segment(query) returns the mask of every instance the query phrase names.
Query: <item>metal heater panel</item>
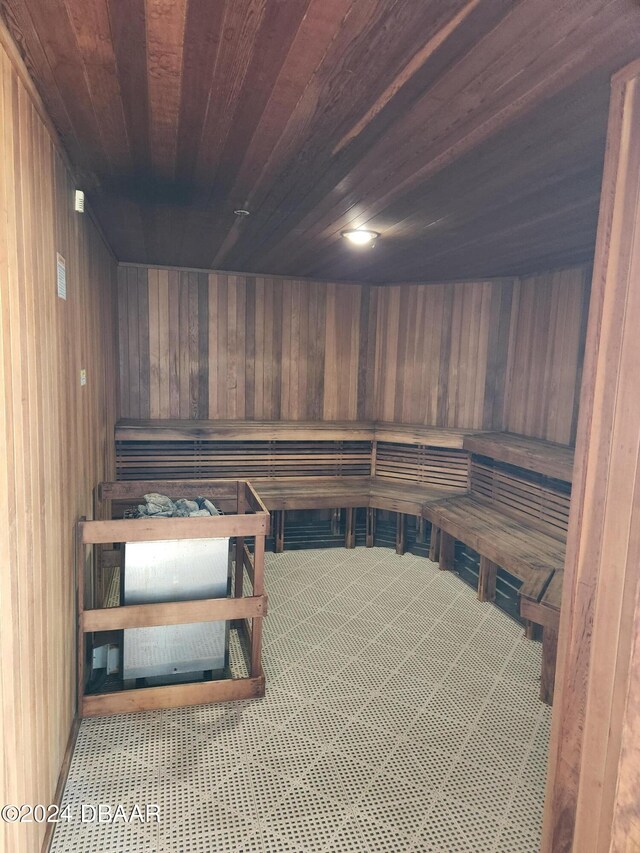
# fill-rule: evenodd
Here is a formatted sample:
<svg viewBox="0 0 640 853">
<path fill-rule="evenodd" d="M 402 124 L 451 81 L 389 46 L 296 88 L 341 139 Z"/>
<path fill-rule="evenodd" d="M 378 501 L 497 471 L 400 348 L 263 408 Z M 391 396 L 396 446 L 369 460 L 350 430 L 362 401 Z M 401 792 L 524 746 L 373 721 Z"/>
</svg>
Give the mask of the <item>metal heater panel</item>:
<svg viewBox="0 0 640 853">
<path fill-rule="evenodd" d="M 123 596 L 125 605 L 180 601 L 219 597 L 227 597 L 230 563 L 228 538 L 197 540 L 168 540 L 164 541 L 127 543 L 125 547 Z M 225 620 L 181 625 L 130 629 L 124 630 L 123 679 L 177 675 L 211 670 L 220 671 L 225 667 L 228 644 L 228 624 Z"/>
</svg>

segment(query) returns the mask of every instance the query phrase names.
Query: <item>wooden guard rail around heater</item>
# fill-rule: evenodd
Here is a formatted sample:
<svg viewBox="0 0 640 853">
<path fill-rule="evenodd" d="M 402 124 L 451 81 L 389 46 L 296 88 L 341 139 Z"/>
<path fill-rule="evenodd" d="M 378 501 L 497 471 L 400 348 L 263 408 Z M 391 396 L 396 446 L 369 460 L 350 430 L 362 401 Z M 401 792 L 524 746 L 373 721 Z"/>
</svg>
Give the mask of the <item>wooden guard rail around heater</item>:
<svg viewBox="0 0 640 853">
<path fill-rule="evenodd" d="M 161 491 L 173 498 L 181 497 L 194 498 L 202 493 L 203 481 L 137 482 L 133 481 L 101 483 L 95 491 L 95 521 L 80 520 L 77 525 L 77 664 L 78 713 L 82 717 L 260 697 L 264 695 L 265 681 L 261 660 L 262 640 L 262 620 L 267 613 L 267 598 L 264 588 L 264 545 L 269 526 L 269 513 L 251 485 L 244 480 L 208 480 L 207 491 L 216 504 L 228 514 L 213 517 L 142 519 L 113 518 L 114 510 L 119 513 L 123 505 L 137 503 L 147 491 Z M 86 634 L 162 625 L 170 625 L 227 619 L 236 623 L 245 636 L 249 650 L 249 677 L 134 689 L 100 694 L 86 695 Z M 234 539 L 235 559 L 234 597 L 111 607 L 96 607 L 97 590 L 101 587 L 93 578 L 94 573 L 117 564 L 113 543 L 221 537 Z M 94 572 L 87 572 L 86 546 L 96 546 L 93 563 Z M 252 585 L 252 596 L 242 595 L 245 568 Z M 254 537 L 254 554 L 250 553 L 245 543 L 245 537 Z M 100 546 L 107 544 L 112 548 L 103 551 Z"/>
<path fill-rule="evenodd" d="M 425 505 L 422 514 L 432 522 L 432 559 L 439 559 L 441 569 L 453 568 L 455 540 L 459 540 L 480 554 L 478 598 L 490 601 L 495 599 L 497 568 L 501 567 L 521 581 L 521 614 L 527 626 L 527 635 L 533 637 L 537 625 L 543 632 L 543 665 L 541 679 L 541 699 L 552 702 L 555 671 L 555 655 L 569 512 L 573 451 L 569 448 L 510 434 L 493 433 L 466 437 L 463 444 L 472 454 L 470 470 L 470 490 L 468 494 Z"/>
<path fill-rule="evenodd" d="M 423 503 L 467 491 L 470 454 L 462 447 L 467 430 L 367 422 L 253 422 L 199 421 L 120 421 L 116 428 L 116 453 L 118 477 L 170 478 L 223 476 L 249 478 L 273 515 L 276 551 L 284 549 L 284 512 L 288 510 L 342 509 L 346 511 L 345 545 L 354 547 L 354 516 L 356 507 L 367 508 L 367 545 L 373 545 L 376 509 L 397 513 L 397 551 L 404 552 L 404 514 L 413 514 L 421 520 Z"/>
</svg>

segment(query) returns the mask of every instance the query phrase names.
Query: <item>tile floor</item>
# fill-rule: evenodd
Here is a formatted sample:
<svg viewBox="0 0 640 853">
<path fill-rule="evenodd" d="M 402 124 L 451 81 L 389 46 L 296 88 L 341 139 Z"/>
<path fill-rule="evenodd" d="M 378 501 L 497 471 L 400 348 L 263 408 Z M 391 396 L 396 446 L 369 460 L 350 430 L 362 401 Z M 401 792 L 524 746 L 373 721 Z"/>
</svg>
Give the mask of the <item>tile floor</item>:
<svg viewBox="0 0 640 853">
<path fill-rule="evenodd" d="M 80 804 L 159 804 L 160 823 L 82 823 L 77 819 L 58 824 L 51 853 L 242 853 L 322 852 L 351 853 L 449 853 L 534 853 L 538 850 L 551 710 L 538 701 L 540 645 L 524 639 L 522 628 L 490 604 L 478 602 L 472 589 L 425 559 L 380 548 L 298 551 L 266 556 L 270 612 L 265 624 L 265 665 L 269 693 L 264 700 L 86 720 L 82 723 L 63 801 L 78 816 Z M 241 668 L 241 657 L 234 643 L 231 663 Z"/>
</svg>

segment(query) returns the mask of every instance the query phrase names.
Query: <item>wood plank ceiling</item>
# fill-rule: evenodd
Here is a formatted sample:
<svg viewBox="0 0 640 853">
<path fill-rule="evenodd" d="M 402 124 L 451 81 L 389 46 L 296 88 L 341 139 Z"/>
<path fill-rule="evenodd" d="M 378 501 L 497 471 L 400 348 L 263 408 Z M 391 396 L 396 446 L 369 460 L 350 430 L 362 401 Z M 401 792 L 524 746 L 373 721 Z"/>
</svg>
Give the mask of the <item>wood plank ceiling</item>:
<svg viewBox="0 0 640 853">
<path fill-rule="evenodd" d="M 531 272 L 590 259 L 593 251 L 605 139 L 610 74 L 640 54 L 640 8 L 635 0 L 0 0 L 3 16 L 19 46 L 117 257 L 127 261 L 377 282 L 450 279 Z M 339 237 L 342 228 L 367 225 L 383 234 L 375 249 L 353 250 Z M 252 212 L 242 220 L 233 215 L 239 206 Z"/>
</svg>

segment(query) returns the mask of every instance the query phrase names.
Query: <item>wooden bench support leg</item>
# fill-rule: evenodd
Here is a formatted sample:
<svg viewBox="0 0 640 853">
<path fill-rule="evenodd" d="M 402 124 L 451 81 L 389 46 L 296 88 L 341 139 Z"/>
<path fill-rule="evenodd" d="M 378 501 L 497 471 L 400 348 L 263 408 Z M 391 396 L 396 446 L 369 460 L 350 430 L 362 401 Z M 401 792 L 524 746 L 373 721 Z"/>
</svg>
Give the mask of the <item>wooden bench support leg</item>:
<svg viewBox="0 0 640 853">
<path fill-rule="evenodd" d="M 355 516 L 356 510 L 352 507 L 346 509 L 345 538 L 345 547 L 350 549 L 355 548 Z"/>
<path fill-rule="evenodd" d="M 478 600 L 491 602 L 495 601 L 496 593 L 496 587 L 497 565 L 485 557 L 481 555 L 480 560 L 478 583 Z"/>
<path fill-rule="evenodd" d="M 549 627 L 544 627 L 543 632 L 542 662 L 541 675 L 541 684 L 540 697 L 542 701 L 549 705 L 553 704 L 556 665 L 558 633 L 556 629 Z"/>
<path fill-rule="evenodd" d="M 373 547 L 375 542 L 375 534 L 376 512 L 375 508 L 367 508 L 366 513 L 366 547 Z"/>
<path fill-rule="evenodd" d="M 425 520 L 420 514 L 416 518 L 416 542 L 421 543 L 425 543 L 426 538 L 425 527 Z"/>
<path fill-rule="evenodd" d="M 275 553 L 281 553 L 284 551 L 284 525 L 285 511 L 281 510 L 276 513 L 275 526 Z"/>
<path fill-rule="evenodd" d="M 451 570 L 454 568 L 455 546 L 455 538 L 441 530 L 440 541 L 439 566 L 440 570 Z"/>
<path fill-rule="evenodd" d="M 535 640 L 539 641 L 541 637 L 541 626 L 530 620 L 524 619 L 525 637 L 530 640 L 535 641 Z"/>
<path fill-rule="evenodd" d="M 331 534 L 336 536 L 340 534 L 340 529 L 341 511 L 338 507 L 338 509 L 332 509 L 331 522 Z"/>
<path fill-rule="evenodd" d="M 400 555 L 404 555 L 406 548 L 406 535 L 405 514 L 401 512 L 397 513 L 396 532 L 396 553 Z"/>
<path fill-rule="evenodd" d="M 432 523 L 429 553 L 429 559 L 433 562 L 439 562 L 440 556 L 440 543 L 441 533 L 440 528 L 433 524 Z"/>
</svg>

